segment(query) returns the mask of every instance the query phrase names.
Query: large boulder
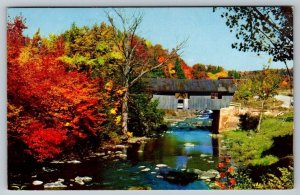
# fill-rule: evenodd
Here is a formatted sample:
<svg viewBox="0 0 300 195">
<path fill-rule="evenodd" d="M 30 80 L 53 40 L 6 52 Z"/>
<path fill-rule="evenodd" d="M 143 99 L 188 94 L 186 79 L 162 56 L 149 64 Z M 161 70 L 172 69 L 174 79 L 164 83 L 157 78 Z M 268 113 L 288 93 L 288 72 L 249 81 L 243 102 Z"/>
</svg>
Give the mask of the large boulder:
<svg viewBox="0 0 300 195">
<path fill-rule="evenodd" d="M 163 179 L 171 183 L 173 183 L 183 185 L 187 185 L 187 184 L 192 182 L 198 179 L 198 174 L 191 172 L 182 171 L 174 169 L 167 168 L 163 168 L 159 170 L 159 175 L 163 177 Z"/>
</svg>

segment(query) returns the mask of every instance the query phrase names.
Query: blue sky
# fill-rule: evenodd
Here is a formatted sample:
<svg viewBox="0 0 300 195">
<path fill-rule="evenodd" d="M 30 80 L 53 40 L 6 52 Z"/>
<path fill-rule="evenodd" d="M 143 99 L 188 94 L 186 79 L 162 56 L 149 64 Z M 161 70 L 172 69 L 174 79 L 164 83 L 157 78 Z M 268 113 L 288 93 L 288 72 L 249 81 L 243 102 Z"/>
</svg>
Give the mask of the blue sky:
<svg viewBox="0 0 300 195">
<path fill-rule="evenodd" d="M 143 21 L 136 34 L 149 40 L 154 44 L 158 43 L 162 45 L 167 49 L 171 49 L 184 40 L 188 39 L 183 51 L 182 57 L 186 62 L 190 66 L 197 63 L 217 65 L 222 66 L 228 70 L 234 69 L 237 70 L 253 70 L 262 69 L 262 65 L 267 63 L 270 56 L 264 55 L 257 56 L 254 52 L 241 52 L 231 48 L 231 43 L 235 42 L 235 36 L 229 30 L 225 23 L 225 19 L 220 17 L 220 12 L 213 12 L 211 7 L 195 8 L 149 8 L 127 9 L 128 13 L 135 11 L 142 12 L 144 16 Z M 11 17 L 21 14 L 26 20 L 26 24 L 28 28 L 23 33 L 31 37 L 40 27 L 40 32 L 42 36 L 46 36 L 51 33 L 54 34 L 59 34 L 70 28 L 71 24 L 74 22 L 79 26 L 90 26 L 104 22 L 108 23 L 104 10 L 109 11 L 109 9 L 99 8 L 9 8 L 7 14 Z M 285 68 L 284 64 L 279 62 L 273 62 L 271 67 L 276 68 Z M 293 61 L 288 62 L 289 67 L 293 67 Z"/>
</svg>

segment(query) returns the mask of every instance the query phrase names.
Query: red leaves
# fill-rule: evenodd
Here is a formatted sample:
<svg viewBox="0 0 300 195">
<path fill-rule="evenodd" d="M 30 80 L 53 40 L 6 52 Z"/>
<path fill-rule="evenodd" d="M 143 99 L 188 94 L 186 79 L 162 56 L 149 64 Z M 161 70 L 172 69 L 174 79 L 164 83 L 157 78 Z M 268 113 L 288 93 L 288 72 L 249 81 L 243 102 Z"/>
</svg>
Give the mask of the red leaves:
<svg viewBox="0 0 300 195">
<path fill-rule="evenodd" d="M 218 165 L 219 177 L 215 183 L 215 185 L 217 188 L 224 189 L 234 189 L 237 183 L 236 177 L 237 173 L 235 172 L 235 168 L 232 166 L 231 159 L 229 156 L 224 156 L 222 159 L 222 161 L 218 163 Z"/>
<path fill-rule="evenodd" d="M 218 163 L 218 168 L 223 168 L 224 167 L 224 163 Z"/>
<path fill-rule="evenodd" d="M 232 185 L 236 185 L 236 179 L 235 178 L 231 178 L 229 181 L 230 184 Z"/>
<path fill-rule="evenodd" d="M 26 134 L 22 136 L 23 140 L 27 145 L 29 149 L 27 153 L 33 154 L 37 160 L 41 162 L 48 158 L 53 158 L 60 154 L 62 150 L 62 144 L 67 140 L 67 136 L 66 135 L 67 131 L 66 130 L 50 128 L 44 128 L 42 123 L 33 122 L 28 128 L 27 132 L 31 132 L 27 135 Z"/>
<path fill-rule="evenodd" d="M 100 79 L 91 79 L 84 73 L 66 71 L 64 65 L 57 60 L 64 52 L 64 43 L 62 38 L 58 38 L 51 44 L 44 44 L 37 33 L 33 40 L 29 40 L 28 44 L 24 45 L 24 38 L 21 33 L 25 27 L 21 25 L 22 19 L 17 17 L 14 22 L 8 24 L 8 98 L 10 107 L 8 115 L 8 133 L 16 135 L 21 138 L 28 147 L 27 151 L 31 154 L 39 161 L 59 155 L 66 147 L 70 147 L 76 143 L 76 139 L 85 139 L 91 136 L 95 136 L 103 130 L 102 124 L 106 121 L 105 108 L 108 104 L 104 94 L 99 93 L 103 87 Z M 16 109 L 20 107 L 23 108 L 21 112 Z"/>
</svg>

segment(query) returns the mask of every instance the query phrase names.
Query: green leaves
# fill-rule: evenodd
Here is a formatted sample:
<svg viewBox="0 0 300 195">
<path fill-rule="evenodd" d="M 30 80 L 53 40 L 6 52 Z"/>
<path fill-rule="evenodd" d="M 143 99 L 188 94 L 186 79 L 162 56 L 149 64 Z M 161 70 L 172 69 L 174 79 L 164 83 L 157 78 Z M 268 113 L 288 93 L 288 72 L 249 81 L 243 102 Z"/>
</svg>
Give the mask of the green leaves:
<svg viewBox="0 0 300 195">
<path fill-rule="evenodd" d="M 293 59 L 293 12 L 292 7 L 279 7 L 231 7 L 219 8 L 223 10 L 222 11 L 221 17 L 226 19 L 226 24 L 230 29 L 231 32 L 235 31 L 237 40 L 231 47 L 243 52 L 250 51 L 257 53 L 265 52 L 274 57 L 274 61 L 282 61 L 282 62 Z"/>
</svg>

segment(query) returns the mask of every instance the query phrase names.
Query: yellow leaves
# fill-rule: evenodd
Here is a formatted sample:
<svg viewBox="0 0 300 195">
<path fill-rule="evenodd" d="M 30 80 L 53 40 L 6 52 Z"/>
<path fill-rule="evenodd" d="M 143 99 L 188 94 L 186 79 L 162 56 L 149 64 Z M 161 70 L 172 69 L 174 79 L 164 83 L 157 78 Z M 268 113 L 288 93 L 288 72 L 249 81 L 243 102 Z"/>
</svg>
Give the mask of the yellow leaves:
<svg viewBox="0 0 300 195">
<path fill-rule="evenodd" d="M 104 90 L 111 91 L 113 87 L 113 80 L 112 82 L 111 80 L 107 82 L 104 87 L 106 89 Z"/>
<path fill-rule="evenodd" d="M 110 56 L 112 59 L 121 60 L 123 59 L 123 54 L 120 52 L 115 51 L 111 52 Z"/>
<path fill-rule="evenodd" d="M 117 108 L 111 108 L 109 111 L 110 114 L 115 115 L 116 115 L 117 111 Z"/>
<path fill-rule="evenodd" d="M 122 119 L 121 115 L 118 115 L 115 120 L 115 124 L 118 125 L 121 123 L 121 117 Z"/>
<path fill-rule="evenodd" d="M 172 76 L 172 75 L 176 74 L 175 66 L 171 63 L 170 62 L 167 66 L 169 74 Z"/>
<path fill-rule="evenodd" d="M 129 132 L 129 131 L 126 133 L 129 138 L 132 137 L 133 137 L 133 132 Z"/>
<path fill-rule="evenodd" d="M 9 103 L 8 102 L 7 108 L 8 112 L 7 110 L 7 118 L 16 117 L 18 116 L 21 111 L 23 111 L 23 107 L 21 106 L 17 106 L 13 104 Z"/>
<path fill-rule="evenodd" d="M 68 123 L 67 121 L 64 126 L 67 127 L 71 126 L 70 125 L 69 121 Z"/>
<path fill-rule="evenodd" d="M 119 95 L 123 95 L 124 93 L 124 91 L 125 93 L 127 89 L 125 88 L 121 89 L 120 89 L 115 92 Z"/>
<path fill-rule="evenodd" d="M 148 40 L 146 40 L 145 43 L 146 47 L 149 48 L 152 46 L 151 42 Z"/>
<path fill-rule="evenodd" d="M 209 78 L 209 79 L 214 80 L 216 80 L 220 77 L 227 77 L 228 76 L 228 72 L 226 71 L 223 71 L 219 72 L 215 74 L 211 73 L 213 72 L 208 72 L 207 75 Z"/>
</svg>

